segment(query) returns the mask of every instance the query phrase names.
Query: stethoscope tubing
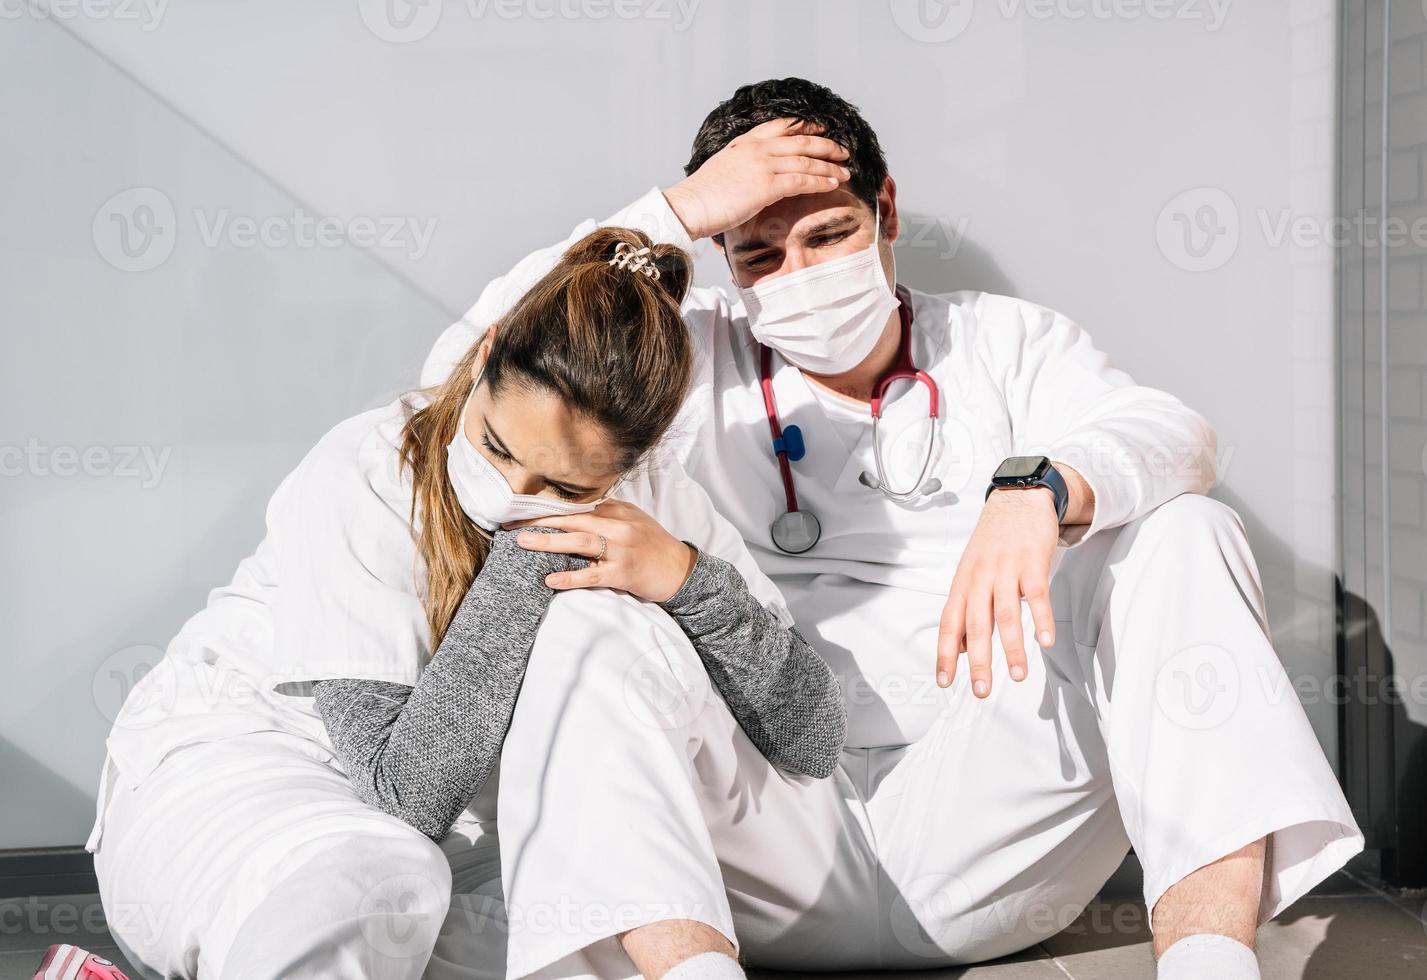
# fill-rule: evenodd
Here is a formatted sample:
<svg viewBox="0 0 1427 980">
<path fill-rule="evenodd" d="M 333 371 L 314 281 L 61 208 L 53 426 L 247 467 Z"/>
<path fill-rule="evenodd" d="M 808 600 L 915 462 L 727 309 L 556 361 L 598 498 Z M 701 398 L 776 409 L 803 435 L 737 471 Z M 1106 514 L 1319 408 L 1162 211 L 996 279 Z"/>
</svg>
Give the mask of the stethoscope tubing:
<svg viewBox="0 0 1427 980">
<path fill-rule="evenodd" d="M 911 353 L 911 331 L 912 317 L 909 298 L 905 291 L 897 288 L 901 326 L 901 344 L 897 362 L 877 383 L 871 403 L 871 413 L 873 421 L 873 452 L 878 481 L 876 489 L 890 499 L 904 502 L 921 495 L 935 449 L 936 438 L 935 421 L 939 418 L 940 394 L 938 386 L 928 373 L 915 367 Z M 929 415 L 933 424 L 920 474 L 911 488 L 905 491 L 893 491 L 887 484 L 880 435 L 880 424 L 883 400 L 891 383 L 904 380 L 926 385 L 929 396 Z M 760 385 L 774 450 L 784 490 L 786 508 L 784 516 L 800 511 L 785 435 L 778 414 L 772 379 L 772 349 L 760 344 Z M 781 550 L 790 551 L 777 540 L 778 535 L 774 533 L 774 542 Z"/>
</svg>

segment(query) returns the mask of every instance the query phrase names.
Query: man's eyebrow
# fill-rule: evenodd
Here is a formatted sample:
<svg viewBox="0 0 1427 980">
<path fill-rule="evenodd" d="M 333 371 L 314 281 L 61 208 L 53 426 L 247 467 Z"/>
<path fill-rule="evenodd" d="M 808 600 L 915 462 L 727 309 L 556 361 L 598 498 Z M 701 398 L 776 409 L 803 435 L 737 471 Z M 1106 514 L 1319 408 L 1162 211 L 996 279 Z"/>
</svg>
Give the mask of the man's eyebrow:
<svg viewBox="0 0 1427 980">
<path fill-rule="evenodd" d="M 857 222 L 857 215 L 850 213 L 830 219 L 815 226 L 804 233 L 803 238 L 810 238 L 838 230 L 849 224 Z"/>
<path fill-rule="evenodd" d="M 857 221 L 857 215 L 853 213 L 845 213 L 820 223 L 802 234 L 803 239 L 813 238 L 843 229 Z M 731 252 L 736 255 L 744 255 L 765 250 L 774 247 L 758 238 L 738 243 L 732 247 Z"/>
<path fill-rule="evenodd" d="M 518 464 L 521 463 L 508 448 L 492 427 L 488 419 L 483 419 L 486 435 L 496 450 Z M 560 488 L 574 495 L 593 493 L 595 488 L 583 486 L 549 478 L 541 474 L 547 484 Z"/>
</svg>

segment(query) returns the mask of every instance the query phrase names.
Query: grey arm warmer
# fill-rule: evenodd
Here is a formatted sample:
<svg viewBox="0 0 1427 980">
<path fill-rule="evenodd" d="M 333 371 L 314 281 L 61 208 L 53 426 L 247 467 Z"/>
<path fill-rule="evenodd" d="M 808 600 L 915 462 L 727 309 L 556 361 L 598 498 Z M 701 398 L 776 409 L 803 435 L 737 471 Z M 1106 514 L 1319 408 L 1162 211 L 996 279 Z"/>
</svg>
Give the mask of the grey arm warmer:
<svg viewBox="0 0 1427 980">
<path fill-rule="evenodd" d="M 441 840 L 487 779 L 505 737 L 540 623 L 555 593 L 543 584 L 546 573 L 587 566 L 586 559 L 521 549 L 515 542 L 516 532 L 497 531 L 489 554 L 435 654 L 414 686 L 363 679 L 328 679 L 315 683 L 315 706 L 360 799 L 404 820 L 435 841 Z M 845 708 L 833 672 L 796 630 L 786 628 L 751 595 L 736 568 L 701 551 L 687 581 L 672 598 L 662 605 L 685 632 L 746 735 L 772 763 L 792 773 L 824 778 L 836 769 L 845 734 Z"/>
</svg>

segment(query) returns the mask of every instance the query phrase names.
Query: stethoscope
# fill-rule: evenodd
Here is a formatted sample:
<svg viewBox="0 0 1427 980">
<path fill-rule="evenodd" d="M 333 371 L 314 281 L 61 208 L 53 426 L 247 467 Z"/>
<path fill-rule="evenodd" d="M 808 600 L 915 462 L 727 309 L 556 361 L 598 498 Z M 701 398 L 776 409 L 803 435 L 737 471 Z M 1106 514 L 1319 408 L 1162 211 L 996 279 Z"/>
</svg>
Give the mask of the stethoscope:
<svg viewBox="0 0 1427 980">
<path fill-rule="evenodd" d="M 939 388 L 929 374 L 916 368 L 911 356 L 911 333 L 912 315 L 907 295 L 898 287 L 901 343 L 898 359 L 875 386 L 870 407 L 873 423 L 873 452 L 877 472 L 875 477 L 864 471 L 859 480 L 863 485 L 881 492 L 890 499 L 903 501 L 938 492 L 941 485 L 939 479 L 925 480 L 935 451 L 936 421 L 939 416 Z M 880 427 L 883 401 L 890 385 L 900 380 L 927 385 L 929 396 L 929 416 L 932 421 L 921 471 L 912 488 L 904 491 L 893 490 L 888 484 L 881 448 Z M 783 428 L 779 420 L 772 382 L 772 349 L 760 344 L 760 383 L 774 449 L 785 493 L 786 510 L 772 522 L 770 529 L 773 542 L 783 552 L 793 554 L 805 553 L 818 542 L 821 534 L 820 522 L 813 513 L 799 507 L 790 463 L 804 458 L 806 447 L 800 428 L 794 424 Z"/>
</svg>

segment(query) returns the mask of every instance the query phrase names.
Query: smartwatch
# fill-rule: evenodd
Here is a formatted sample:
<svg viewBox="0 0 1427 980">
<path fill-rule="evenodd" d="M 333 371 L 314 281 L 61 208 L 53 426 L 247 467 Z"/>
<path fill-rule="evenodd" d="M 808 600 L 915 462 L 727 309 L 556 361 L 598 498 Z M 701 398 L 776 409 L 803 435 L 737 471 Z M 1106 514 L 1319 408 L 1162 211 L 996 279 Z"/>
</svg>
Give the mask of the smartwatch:
<svg viewBox="0 0 1427 980">
<path fill-rule="evenodd" d="M 1036 487 L 1044 487 L 1050 490 L 1054 497 L 1058 521 L 1063 521 L 1068 505 L 1068 488 L 1065 481 L 1046 456 L 1018 456 L 1005 459 L 994 474 L 986 495 L 988 500 L 992 492 L 1003 489 L 1022 489 Z"/>
</svg>

